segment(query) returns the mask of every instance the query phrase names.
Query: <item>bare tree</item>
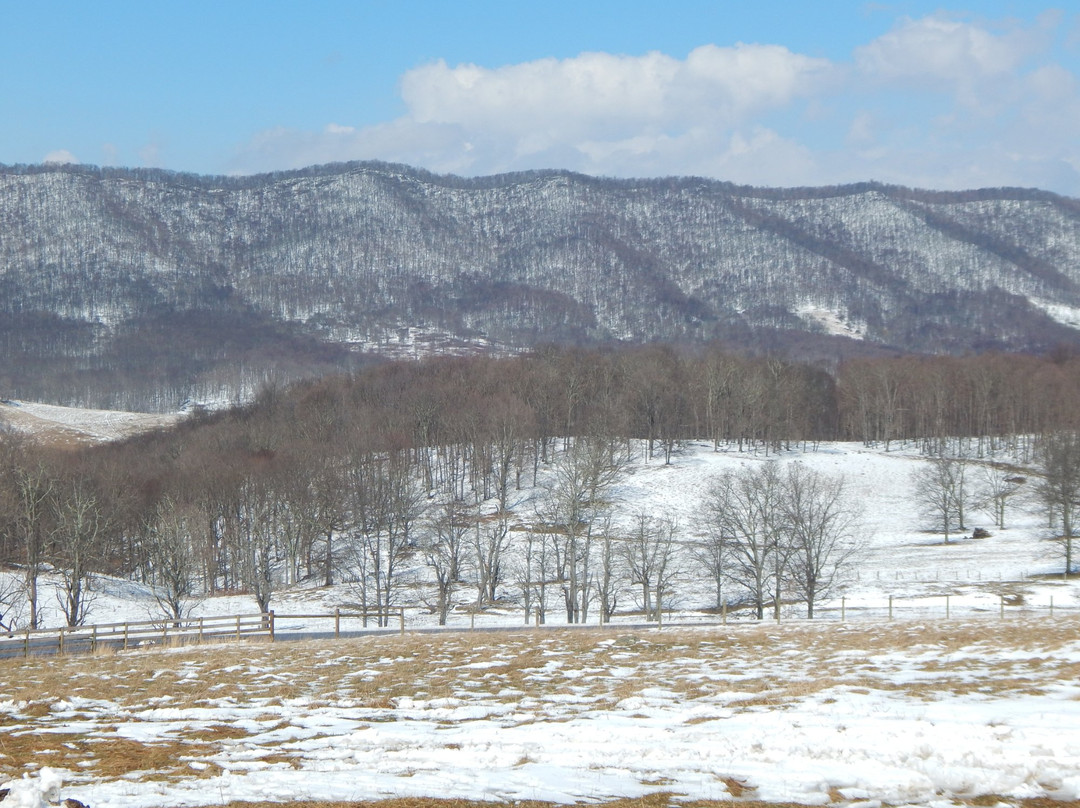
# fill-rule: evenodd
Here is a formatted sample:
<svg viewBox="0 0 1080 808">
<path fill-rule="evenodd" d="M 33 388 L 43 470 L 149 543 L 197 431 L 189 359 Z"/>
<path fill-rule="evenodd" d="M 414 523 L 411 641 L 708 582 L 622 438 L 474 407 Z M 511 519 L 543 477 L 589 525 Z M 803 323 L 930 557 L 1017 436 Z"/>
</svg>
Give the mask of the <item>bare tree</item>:
<svg viewBox="0 0 1080 808">
<path fill-rule="evenodd" d="M 804 467 L 801 463 L 791 463 L 784 479 L 782 503 L 784 529 L 787 534 L 786 543 L 791 550 L 786 567 L 792 588 L 807 605 L 807 617 L 813 619 L 815 602 L 828 596 L 840 584 L 857 550 L 858 513 L 848 497 L 843 479 L 826 475 Z"/>
<path fill-rule="evenodd" d="M 619 552 L 620 543 L 614 529 L 610 515 L 606 515 L 599 526 L 597 560 L 596 593 L 601 611 L 601 619 L 605 624 L 612 619 L 618 604 L 621 580 L 626 576 L 623 562 L 623 554 Z"/>
<path fill-rule="evenodd" d="M 729 551 L 728 577 L 748 592 L 758 619 L 763 619 L 766 600 L 775 592 L 773 579 L 778 570 L 776 562 L 780 532 L 779 518 L 782 482 L 774 463 L 764 463 L 755 469 L 747 468 L 737 473 L 728 472 L 713 480 L 707 489 L 702 504 L 702 515 L 707 521 L 710 531 Z"/>
<path fill-rule="evenodd" d="M 473 521 L 473 556 L 475 564 L 477 595 L 477 607 L 494 604 L 497 597 L 497 591 L 504 578 L 504 557 L 510 547 L 511 537 L 509 512 L 500 511 L 490 515 L 482 515 L 478 512 Z"/>
<path fill-rule="evenodd" d="M 714 599 L 714 608 L 718 610 L 723 608 L 725 602 L 724 591 L 724 585 L 727 578 L 729 549 L 727 544 L 725 535 L 720 531 L 712 532 L 707 528 L 705 533 L 690 543 L 690 549 L 691 555 L 701 568 L 706 571 L 713 587 Z"/>
<path fill-rule="evenodd" d="M 452 603 L 453 594 L 461 577 L 466 538 L 471 528 L 469 516 L 460 503 L 448 502 L 439 507 L 427 521 L 421 545 L 426 563 L 435 577 L 436 593 L 435 610 L 439 625 L 445 625 Z"/>
<path fill-rule="evenodd" d="M 323 584 L 330 587 L 334 582 L 334 572 L 336 568 L 335 539 L 348 526 L 349 512 L 349 489 L 346 470 L 339 461 L 323 452 L 317 459 L 312 472 L 311 482 L 313 493 L 311 516 L 322 540 L 323 572 Z M 315 543 L 311 544 L 311 552 L 314 553 Z M 309 567 L 315 565 L 309 561 Z"/>
<path fill-rule="evenodd" d="M 947 544 L 953 528 L 960 531 L 965 530 L 965 515 L 972 502 L 972 487 L 967 475 L 969 462 L 963 458 L 956 458 L 939 454 L 923 464 L 914 474 L 914 491 L 916 500 L 931 523 L 944 534 L 944 540 Z"/>
<path fill-rule="evenodd" d="M 197 511 L 191 510 L 167 496 L 155 509 L 144 530 L 150 576 L 156 601 L 167 619 L 176 622 L 186 618 L 197 602 L 199 563 L 191 537 L 201 523 Z"/>
<path fill-rule="evenodd" d="M 10 632 L 20 625 L 22 613 L 26 603 L 26 598 L 24 590 L 24 582 L 13 576 L 0 577 L 0 631 Z"/>
<path fill-rule="evenodd" d="M 1027 481 L 1027 477 L 1010 468 L 993 465 L 984 465 L 981 469 L 977 498 L 992 512 L 997 529 L 1006 529 L 1006 510 L 1009 502 L 1022 492 Z"/>
<path fill-rule="evenodd" d="M 631 583 L 641 588 L 643 609 L 647 620 L 659 620 L 663 605 L 663 595 L 670 592 L 671 582 L 677 573 L 676 562 L 676 544 L 677 524 L 674 518 L 669 516 L 655 516 L 640 510 L 634 516 L 631 530 L 623 542 L 624 556 Z"/>
<path fill-rule="evenodd" d="M 52 533 L 53 563 L 60 571 L 62 582 L 57 598 L 69 627 L 83 625 L 92 599 L 91 584 L 94 563 L 102 557 L 102 544 L 108 529 L 108 520 L 99 500 L 86 484 L 78 480 L 58 485 L 54 507 L 55 521 Z"/>
<path fill-rule="evenodd" d="M 49 539 L 50 504 L 57 481 L 42 463 L 18 467 L 15 474 L 17 491 L 14 527 L 18 542 L 22 544 L 24 552 L 25 592 L 27 598 L 29 627 L 36 630 L 39 626 L 40 613 L 38 587 L 38 582 L 46 557 Z"/>
<path fill-rule="evenodd" d="M 555 562 L 555 552 L 556 538 L 552 529 L 546 524 L 536 524 L 525 531 L 521 557 L 518 567 L 518 584 L 521 589 L 526 623 L 529 623 L 530 613 L 535 614 L 538 623 L 546 623 L 548 603 L 548 587 L 555 583 L 558 575 Z"/>
<path fill-rule="evenodd" d="M 1061 518 L 1060 539 L 1063 551 L 1066 577 L 1073 571 L 1073 531 L 1074 515 L 1080 504 L 1080 432 L 1070 430 L 1051 433 L 1043 438 L 1039 454 L 1043 477 L 1038 491 L 1052 518 Z"/>
<path fill-rule="evenodd" d="M 358 577 L 356 587 L 365 610 L 374 606 L 379 625 L 389 625 L 389 608 L 396 604 L 398 592 L 402 584 L 402 565 L 412 553 L 413 526 L 422 514 L 423 497 L 419 485 L 403 455 L 394 458 L 369 457 L 353 465 L 353 517 L 350 532 L 353 558 Z"/>
<path fill-rule="evenodd" d="M 546 507 L 540 518 L 556 536 L 553 548 L 558 576 L 562 588 L 568 624 L 587 621 L 593 574 L 591 564 L 595 522 L 609 507 L 608 496 L 621 467 L 610 442 L 592 438 L 577 438 L 556 461 Z"/>
<path fill-rule="evenodd" d="M 276 582 L 275 568 L 278 561 L 279 548 L 277 542 L 277 509 L 279 505 L 276 494 L 264 473 L 252 472 L 239 486 L 234 504 L 235 510 L 229 513 L 227 522 L 232 541 L 236 543 L 241 582 L 251 592 L 261 613 L 268 612 Z"/>
</svg>

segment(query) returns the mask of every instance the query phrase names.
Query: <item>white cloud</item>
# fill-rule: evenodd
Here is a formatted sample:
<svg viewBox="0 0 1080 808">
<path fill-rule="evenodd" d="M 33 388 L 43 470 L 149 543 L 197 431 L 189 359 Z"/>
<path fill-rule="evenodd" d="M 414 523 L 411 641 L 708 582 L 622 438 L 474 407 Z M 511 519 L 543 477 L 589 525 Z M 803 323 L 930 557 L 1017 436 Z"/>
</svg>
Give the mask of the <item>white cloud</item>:
<svg viewBox="0 0 1080 808">
<path fill-rule="evenodd" d="M 142 164 L 147 167 L 157 167 L 161 165 L 161 144 L 153 140 L 141 147 L 138 152 Z"/>
<path fill-rule="evenodd" d="M 81 162 L 69 151 L 62 149 L 49 152 L 42 161 L 47 164 L 76 164 Z"/>
<path fill-rule="evenodd" d="M 239 151 L 232 168 L 239 172 L 280 169 L 341 160 L 378 159 L 420 166 L 439 172 L 477 175 L 535 168 L 564 168 L 592 174 L 621 176 L 702 175 L 761 185 L 829 184 L 870 179 L 933 187 L 963 187 L 1007 184 L 1038 185 L 1080 195 L 1080 89 L 1075 75 L 1047 57 L 1051 36 L 1062 27 L 1059 16 L 1045 15 L 1031 26 L 962 20 L 941 15 L 903 20 L 883 35 L 854 50 L 850 62 L 833 62 L 769 44 L 703 45 L 681 59 L 657 52 L 636 56 L 589 52 L 570 59 L 543 59 L 495 68 L 435 61 L 406 72 L 399 85 L 407 113 L 395 120 L 363 128 L 329 122 L 322 131 L 272 130 L 260 134 Z"/>
<path fill-rule="evenodd" d="M 1011 73 L 1028 53 L 1028 38 L 1020 30 L 997 36 L 985 28 L 940 16 L 934 16 L 916 20 L 905 20 L 893 30 L 855 51 L 855 61 L 859 70 L 868 76 L 888 81 L 938 81 L 955 82 L 994 77 Z"/>
<path fill-rule="evenodd" d="M 731 47 L 701 46 L 682 61 L 655 51 L 638 57 L 589 52 L 566 60 L 547 59 L 491 69 L 466 64 L 451 68 L 440 60 L 407 72 L 400 83 L 408 114 L 394 122 L 360 129 L 331 123 L 320 134 L 280 129 L 261 133 L 239 154 L 236 166 L 240 171 L 331 160 L 375 158 L 419 164 L 437 171 L 479 173 L 552 166 L 610 174 L 614 164 L 631 169 L 635 160 L 644 160 L 662 173 L 693 166 L 676 154 L 680 143 L 706 153 L 728 140 L 739 126 L 758 126 L 754 117 L 813 96 L 831 81 L 836 69 L 826 60 L 796 54 L 778 45 L 738 45 Z M 673 157 L 672 169 L 664 170 L 660 156 Z M 708 132 L 709 149 L 697 146 Z"/>
<path fill-rule="evenodd" d="M 567 135 L 611 137 L 649 129 L 682 128 L 705 121 L 724 126 L 734 126 L 756 112 L 789 104 L 798 95 L 809 93 L 831 71 L 828 61 L 795 54 L 780 46 L 741 44 L 724 49 L 711 44 L 696 49 L 683 61 L 655 52 L 636 57 L 591 52 L 566 60 L 547 59 L 494 69 L 465 65 L 451 68 L 441 61 L 411 70 L 402 78 L 402 94 L 412 120 L 421 123 L 441 123 L 498 132 L 521 139 L 539 136 L 565 140 Z"/>
<path fill-rule="evenodd" d="M 1046 50 L 1051 32 L 1060 21 L 1058 15 L 1049 13 L 1042 16 L 1034 26 L 1026 28 L 1016 23 L 998 26 L 962 21 L 940 14 L 916 20 L 904 19 L 891 31 L 854 51 L 854 61 L 858 75 L 868 81 L 925 91 L 951 93 L 964 108 L 988 114 L 999 114 L 1003 107 L 1018 101 L 1019 79 L 1025 66 L 1034 57 Z"/>
</svg>

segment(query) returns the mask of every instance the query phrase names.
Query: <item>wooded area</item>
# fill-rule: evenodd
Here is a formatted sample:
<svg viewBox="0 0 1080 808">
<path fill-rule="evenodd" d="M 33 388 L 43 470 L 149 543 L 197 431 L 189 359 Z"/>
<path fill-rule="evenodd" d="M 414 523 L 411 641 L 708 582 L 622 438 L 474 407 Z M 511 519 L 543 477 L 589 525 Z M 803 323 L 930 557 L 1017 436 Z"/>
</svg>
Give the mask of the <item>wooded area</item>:
<svg viewBox="0 0 1080 808">
<path fill-rule="evenodd" d="M 550 348 L 514 358 L 448 358 L 388 363 L 356 373 L 265 390 L 249 406 L 221 412 L 196 412 L 173 430 L 79 451 L 49 450 L 8 429 L 0 441 L 0 563 L 20 566 L 23 582 L 0 597 L 5 619 L 37 628 L 37 580 L 48 565 L 63 575 L 66 621 L 76 626 L 85 618 L 90 577 L 99 571 L 154 584 L 165 614 L 179 618 L 197 595 L 246 590 L 266 612 L 276 588 L 304 580 L 353 582 L 358 602 L 378 614 L 416 598 L 442 617 L 466 589 L 480 609 L 513 591 L 527 616 L 564 612 L 567 622 L 583 622 L 591 609 L 656 611 L 676 578 L 716 581 L 718 606 L 726 583 L 758 608 L 792 597 L 812 608 L 849 554 L 852 515 L 840 481 L 813 474 L 719 480 L 701 510 L 711 516 L 701 525 L 678 525 L 659 514 L 612 512 L 607 493 L 629 459 L 672 464 L 683 442 L 708 440 L 717 448 L 768 455 L 834 439 L 913 446 L 942 462 L 975 460 L 1002 451 L 1040 471 L 1042 500 L 1071 547 L 1075 505 L 1080 499 L 1080 458 L 1076 402 L 1080 397 L 1080 357 L 1064 352 L 1047 358 L 1019 355 L 852 360 L 835 368 L 730 354 L 716 348 L 685 349 L 653 346 L 613 352 Z M 949 531 L 964 501 L 951 476 L 928 480 L 928 512 Z M 543 507 L 527 514 L 515 509 L 516 491 L 544 485 Z M 997 492 L 1003 521 L 1011 483 L 1003 473 Z M 739 521 L 759 506 L 764 528 Z M 823 542 L 831 543 L 826 562 L 811 561 Z M 422 587 L 406 570 L 428 569 Z"/>
</svg>

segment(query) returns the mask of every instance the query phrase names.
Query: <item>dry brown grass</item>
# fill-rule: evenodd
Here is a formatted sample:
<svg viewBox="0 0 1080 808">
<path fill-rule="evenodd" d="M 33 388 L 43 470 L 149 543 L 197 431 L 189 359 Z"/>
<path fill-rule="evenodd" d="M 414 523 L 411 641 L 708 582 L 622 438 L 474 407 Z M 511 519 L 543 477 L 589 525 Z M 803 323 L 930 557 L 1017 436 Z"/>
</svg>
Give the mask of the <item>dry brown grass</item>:
<svg viewBox="0 0 1080 808">
<path fill-rule="evenodd" d="M 1065 617 L 1053 620 L 981 620 L 936 624 L 879 624 L 752 626 L 636 633 L 611 630 L 556 632 L 548 630 L 501 634 L 412 635 L 348 640 L 333 645 L 330 659 L 325 644 L 307 643 L 196 647 L 131 651 L 110 656 L 82 657 L 61 667 L 39 658 L 0 661 L 9 698 L 30 703 L 20 711 L 37 719 L 47 715 L 55 699 L 76 695 L 130 705 L 168 698 L 171 707 L 195 706 L 220 701 L 280 703 L 298 697 L 336 702 L 348 700 L 369 708 L 387 708 L 402 698 L 439 699 L 463 693 L 491 695 L 516 692 L 537 696 L 572 693 L 614 703 L 658 684 L 687 700 L 707 697 L 720 688 L 712 681 L 690 678 L 683 669 L 698 669 L 705 659 L 744 706 L 801 698 L 838 685 L 906 691 L 913 695 L 979 692 L 998 695 L 1036 692 L 1048 678 L 1080 678 L 1080 663 L 1064 661 L 1053 653 L 1075 638 L 1078 620 Z M 881 659 L 901 650 L 934 679 L 916 684 L 893 684 Z M 972 652 L 982 647 L 1028 650 L 1033 658 L 988 664 Z M 610 675 L 614 668 L 632 668 L 635 675 L 616 677 Z M 770 669 L 790 672 L 779 680 Z M 470 667 L 473 662 L 499 665 Z"/>
<path fill-rule="evenodd" d="M 41 733 L 26 731 L 0 737 L 0 779 L 12 778 L 34 766 L 47 765 L 63 769 L 91 771 L 98 777 L 112 779 L 140 772 L 144 773 L 143 779 L 167 779 L 181 774 L 192 775 L 186 761 L 213 753 L 216 749 L 215 745 L 183 741 L 144 743 L 120 737 L 57 732 Z"/>
<path fill-rule="evenodd" d="M 217 748 L 213 745 L 177 741 L 167 742 L 143 743 L 125 738 L 96 738 L 87 741 L 88 750 L 92 756 L 89 767 L 99 778 L 114 779 L 138 773 L 142 774 L 141 779 L 170 779 L 180 774 L 189 775 L 193 772 L 186 763 L 194 757 L 202 757 L 212 754 Z"/>
<path fill-rule="evenodd" d="M 32 766 L 51 765 L 101 778 L 204 777 L 221 771 L 214 763 L 195 771 L 188 765 L 244 743 L 252 734 L 289 728 L 289 699 L 302 699 L 306 711 L 329 705 L 364 710 L 363 722 L 394 720 L 402 700 L 458 699 L 514 703 L 517 723 L 566 721 L 585 710 L 603 709 L 646 693 L 686 706 L 698 702 L 737 711 L 770 711 L 841 688 L 850 693 L 890 692 L 927 701 L 975 691 L 992 699 L 1039 693 L 1062 682 L 1080 680 L 1080 664 L 1059 651 L 1075 647 L 1080 618 L 999 620 L 989 618 L 936 623 L 733 625 L 725 627 L 639 631 L 612 629 L 562 631 L 527 629 L 497 634 L 475 633 L 370 637 L 340 641 L 157 648 L 69 659 L 63 666 L 44 658 L 0 661 L 5 697 L 15 704 L 0 713 L 0 776 L 17 776 Z M 110 730 L 132 711 L 158 706 L 176 709 L 243 705 L 260 726 L 194 722 L 151 744 L 126 740 Z M 68 721 L 93 718 L 101 729 L 94 734 L 78 736 L 64 730 Z M 268 746 L 262 762 L 299 767 L 304 761 Z M 739 782 L 723 782 L 741 803 L 752 797 Z M 416 803 L 435 806 L 469 805 L 455 800 Z M 898 677 L 894 674 L 914 671 L 923 675 Z M 1022 653 L 1000 656 L 1000 648 Z M 406 803 L 380 803 L 385 808 Z"/>
<path fill-rule="evenodd" d="M 472 800 L 410 797 L 371 801 L 339 802 L 320 801 L 300 802 L 231 802 L 222 804 L 219 808 L 560 808 L 556 804 L 532 800 L 505 802 L 481 802 Z M 680 808 L 732 808 L 732 800 L 688 800 L 669 792 L 657 792 L 640 797 L 588 802 L 589 808 L 669 808 L 674 805 Z M 976 808 L 987 808 L 998 805 L 1008 805 L 1017 808 L 1080 808 L 1080 800 L 1067 800 L 1059 801 L 1046 798 L 1015 799 L 992 795 L 981 795 L 973 798 L 951 798 L 950 803 L 957 806 L 972 806 Z M 767 802 L 744 798 L 745 790 L 738 795 L 731 791 L 738 808 L 807 808 L 801 803 Z M 846 802 L 838 793 L 834 791 L 832 804 L 842 805 Z M 738 788 L 739 781 L 732 780 L 732 785 Z"/>
</svg>

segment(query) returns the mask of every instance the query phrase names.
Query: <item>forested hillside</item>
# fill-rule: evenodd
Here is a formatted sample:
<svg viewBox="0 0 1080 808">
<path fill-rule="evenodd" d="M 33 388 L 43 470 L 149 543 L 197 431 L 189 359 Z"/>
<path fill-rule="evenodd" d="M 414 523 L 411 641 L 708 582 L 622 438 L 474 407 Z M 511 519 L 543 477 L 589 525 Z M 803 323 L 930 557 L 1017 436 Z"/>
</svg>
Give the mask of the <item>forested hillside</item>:
<svg viewBox="0 0 1080 808">
<path fill-rule="evenodd" d="M 723 342 L 749 349 L 806 357 L 873 355 L 892 350 L 946 353 L 993 349 L 1043 350 L 1080 339 L 1069 323 L 1080 319 L 1080 202 L 1033 190 L 1001 189 L 944 194 L 871 184 L 817 189 L 755 189 L 702 179 L 610 180 L 558 172 L 538 172 L 474 179 L 435 176 L 397 165 L 349 164 L 255 177 L 215 178 L 161 172 L 64 166 L 0 168 L 0 391 L 5 396 L 105 406 L 170 409 L 187 399 L 247 397 L 267 379 L 291 379 L 358 367 L 367 351 L 385 355 L 518 349 L 541 343 Z"/>
</svg>

